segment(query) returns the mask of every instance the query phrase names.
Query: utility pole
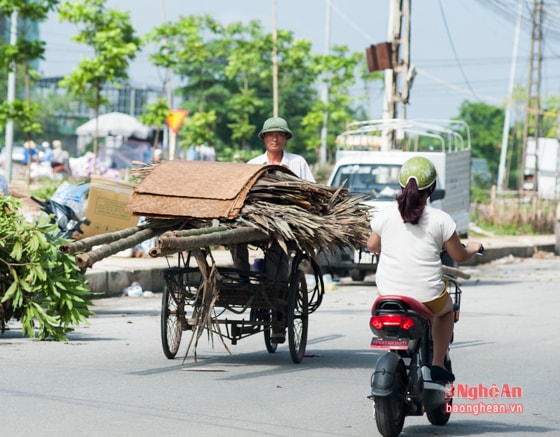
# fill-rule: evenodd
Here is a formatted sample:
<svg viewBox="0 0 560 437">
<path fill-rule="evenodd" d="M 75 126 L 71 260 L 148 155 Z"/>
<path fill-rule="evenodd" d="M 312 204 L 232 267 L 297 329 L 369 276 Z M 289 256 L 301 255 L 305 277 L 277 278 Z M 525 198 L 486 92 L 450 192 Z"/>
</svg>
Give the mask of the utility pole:
<svg viewBox="0 0 560 437">
<path fill-rule="evenodd" d="M 167 103 L 169 108 L 172 109 L 173 107 L 173 99 L 171 77 L 171 71 L 169 67 L 166 67 L 165 74 L 165 88 Z M 165 0 L 161 0 L 162 11 L 162 15 L 163 23 L 166 23 L 167 20 L 166 15 L 166 7 Z M 165 48 L 164 50 L 166 55 L 169 52 L 167 47 L 168 43 L 168 39 L 166 37 L 163 42 Z"/>
<path fill-rule="evenodd" d="M 388 27 L 388 40 L 391 45 L 391 62 L 392 68 L 385 70 L 385 78 L 384 119 L 388 119 L 399 118 L 400 114 L 397 105 L 399 103 L 403 104 L 402 118 L 406 119 L 406 105 L 408 104 L 410 88 L 414 74 L 414 68 L 410 63 L 410 22 L 411 0 L 389 0 L 390 5 Z"/>
<path fill-rule="evenodd" d="M 506 107 L 503 130 L 498 173 L 497 187 L 498 193 L 503 193 L 507 189 L 506 166 L 507 153 L 512 105 L 513 93 L 515 78 L 517 53 L 518 51 L 522 12 L 523 2 L 522 0 L 518 0 L 517 20 L 514 41 L 512 57 L 512 63 L 510 73 L 510 78 L 508 92 L 508 102 Z"/>
<path fill-rule="evenodd" d="M 521 170 L 518 184 L 520 189 L 525 189 L 524 182 L 531 183 L 529 187 L 531 191 L 538 191 L 538 170 L 539 166 L 538 159 L 538 142 L 540 131 L 540 119 L 541 115 L 540 106 L 540 90 L 542 55 L 542 44 L 543 0 L 534 0 L 532 12 L 532 27 L 531 36 L 530 59 L 524 124 L 523 129 L 523 135 L 521 161 L 519 167 Z M 534 147 L 529 149 L 528 145 L 529 135 L 529 126 L 532 120 Z M 531 114 L 533 118 L 531 121 Z"/>
<path fill-rule="evenodd" d="M 278 118 L 278 66 L 277 43 L 277 0 L 273 0 L 273 32 L 272 36 L 273 40 L 273 55 L 272 57 L 273 65 L 273 116 Z"/>
<path fill-rule="evenodd" d="M 409 101 L 409 95 L 416 69 L 410 64 L 410 30 L 411 0 L 389 0 L 388 43 L 370 46 L 368 54 L 368 65 L 369 71 L 385 70 L 385 83 L 383 107 L 383 119 L 387 120 L 399 118 L 406 119 L 406 106 Z M 382 150 L 388 150 L 395 147 L 396 137 L 394 129 L 383 131 Z M 398 103 L 402 104 L 402 115 L 398 110 Z M 382 62 L 388 57 L 388 64 Z"/>
<path fill-rule="evenodd" d="M 176 134 L 165 123 L 165 127 L 163 130 L 163 149 L 167 148 L 169 154 L 168 159 L 172 160 L 175 159 L 176 149 Z M 171 78 L 171 71 L 169 67 L 166 67 L 165 72 L 165 78 L 164 85 L 166 96 L 167 105 L 169 109 L 173 109 L 173 98 Z M 166 15 L 166 7 L 165 0 L 161 0 L 162 14 L 162 20 L 165 24 L 167 20 Z M 168 53 L 168 40 L 166 37 L 163 42 L 165 55 Z"/>
<path fill-rule="evenodd" d="M 6 170 L 6 178 L 10 184 L 11 183 L 12 177 L 12 159 L 13 141 L 14 123 L 13 119 L 9 118 L 6 124 L 5 140 L 6 154 L 6 162 L 5 166 Z M 16 75 L 16 65 L 14 60 L 10 64 L 10 68 L 8 76 L 8 80 L 7 101 L 8 105 L 11 105 L 15 99 Z M 14 9 L 11 15 L 10 42 L 11 47 L 17 45 L 17 26 L 18 14 L 17 9 Z"/>
<path fill-rule="evenodd" d="M 327 143 L 328 127 L 327 129 L 328 121 L 328 113 L 329 91 L 328 85 L 325 81 L 323 85 L 322 96 L 322 100 L 324 105 L 323 118 L 323 122 L 321 132 L 320 161 L 321 165 L 325 165 L 327 161 Z M 332 5 L 331 0 L 326 0 L 326 12 L 325 35 L 325 54 L 327 57 L 330 53 L 331 16 L 331 11 Z"/>
</svg>

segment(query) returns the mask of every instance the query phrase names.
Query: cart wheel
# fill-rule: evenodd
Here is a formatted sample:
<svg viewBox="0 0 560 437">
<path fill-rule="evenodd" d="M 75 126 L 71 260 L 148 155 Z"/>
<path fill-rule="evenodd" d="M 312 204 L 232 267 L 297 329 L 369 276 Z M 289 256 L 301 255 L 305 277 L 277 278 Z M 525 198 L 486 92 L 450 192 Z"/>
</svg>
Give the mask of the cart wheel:
<svg viewBox="0 0 560 437">
<path fill-rule="evenodd" d="M 313 285 L 311 288 L 307 283 L 308 297 L 308 314 L 312 313 L 321 305 L 324 292 L 324 285 L 321 268 L 317 262 L 308 256 L 300 253 L 297 253 L 293 261 L 293 271 L 301 270 L 306 274 L 314 276 L 315 280 Z"/>
<path fill-rule="evenodd" d="M 162 298 L 161 321 L 161 336 L 163 349 L 165 356 L 169 359 L 173 359 L 176 355 L 180 345 L 182 333 L 182 323 L 181 319 L 184 319 L 184 304 L 182 288 L 180 284 L 173 280 L 168 280 L 167 285 L 164 289 Z"/>
<path fill-rule="evenodd" d="M 264 327 L 264 340 L 266 348 L 269 353 L 275 353 L 278 347 L 278 343 L 271 343 L 271 335 L 272 329 L 270 325 Z M 271 318 L 271 310 L 267 309 L 268 310 L 262 310 L 262 320 L 266 322 L 270 322 Z"/>
<path fill-rule="evenodd" d="M 304 272 L 298 269 L 294 273 L 290 284 L 288 310 L 288 337 L 290 353 L 293 362 L 297 364 L 301 362 L 304 356 L 307 342 L 308 322 L 308 297 L 307 286 Z"/>
<path fill-rule="evenodd" d="M 270 324 L 271 318 L 271 309 L 260 309 L 252 308 L 250 318 L 252 321 L 256 321 L 263 322 L 263 327 L 264 339 L 266 348 L 269 353 L 275 353 L 277 349 L 278 343 L 271 343 L 271 328 Z"/>
</svg>

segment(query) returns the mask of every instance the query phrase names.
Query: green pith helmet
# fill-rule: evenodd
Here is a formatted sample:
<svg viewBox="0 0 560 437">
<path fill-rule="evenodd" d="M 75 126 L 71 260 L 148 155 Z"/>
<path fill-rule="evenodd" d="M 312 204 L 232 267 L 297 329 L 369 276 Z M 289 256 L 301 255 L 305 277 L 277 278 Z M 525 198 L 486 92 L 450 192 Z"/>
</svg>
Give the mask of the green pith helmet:
<svg viewBox="0 0 560 437">
<path fill-rule="evenodd" d="M 428 188 L 433 185 L 436 180 L 437 173 L 435 168 L 431 161 L 426 158 L 418 156 L 408 159 L 401 167 L 399 179 L 400 185 L 404 188 L 411 178 L 416 180 L 419 190 L 423 190 Z"/>
<path fill-rule="evenodd" d="M 258 136 L 263 139 L 265 133 L 272 132 L 283 132 L 287 134 L 287 139 L 290 139 L 293 135 L 289 128 L 286 120 L 280 117 L 273 117 L 268 119 L 264 122 L 263 127 Z"/>
</svg>

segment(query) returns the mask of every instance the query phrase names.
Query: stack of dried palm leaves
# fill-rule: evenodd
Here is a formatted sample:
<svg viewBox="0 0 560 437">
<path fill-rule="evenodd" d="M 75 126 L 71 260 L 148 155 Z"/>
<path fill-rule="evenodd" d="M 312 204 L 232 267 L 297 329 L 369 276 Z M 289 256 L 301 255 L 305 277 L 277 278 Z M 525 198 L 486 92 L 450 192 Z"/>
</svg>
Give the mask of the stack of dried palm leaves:
<svg viewBox="0 0 560 437">
<path fill-rule="evenodd" d="M 261 177 L 253 186 L 242 209 L 238 220 L 254 224 L 278 241 L 282 245 L 292 241 L 299 249 L 312 253 L 316 248 L 330 251 L 339 246 L 346 246 L 360 248 L 365 245 L 369 231 L 368 209 L 361 203 L 364 199 L 357 196 L 349 196 L 347 190 L 334 188 L 324 185 L 309 183 L 289 174 L 283 173 L 270 173 Z"/>
<path fill-rule="evenodd" d="M 277 171 L 276 166 L 269 166 L 271 171 L 266 171 L 252 184 L 235 219 L 228 219 L 209 217 L 184 217 L 155 215 L 135 213 L 147 217 L 144 225 L 110 233 L 90 237 L 63 245 L 60 249 L 66 253 L 75 253 L 78 266 L 83 269 L 90 267 L 98 261 L 157 236 L 155 245 L 149 253 L 153 257 L 169 255 L 187 250 L 216 246 L 225 246 L 235 243 L 258 243 L 262 245 L 269 241 L 278 241 L 282 247 L 293 246 L 312 254 L 316 249 L 332 251 L 337 247 L 349 247 L 360 248 L 365 245 L 369 232 L 368 208 L 361 203 L 364 199 L 359 196 L 351 196 L 346 189 L 338 189 L 325 185 L 307 182 L 286 171 Z M 135 180 L 143 181 L 155 168 L 155 164 L 132 170 Z"/>
</svg>

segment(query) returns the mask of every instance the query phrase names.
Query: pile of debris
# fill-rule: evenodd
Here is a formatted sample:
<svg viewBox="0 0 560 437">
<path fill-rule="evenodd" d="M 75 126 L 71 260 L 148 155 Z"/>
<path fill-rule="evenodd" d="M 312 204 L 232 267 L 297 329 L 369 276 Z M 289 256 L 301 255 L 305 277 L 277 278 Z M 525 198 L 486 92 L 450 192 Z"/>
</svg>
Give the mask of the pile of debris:
<svg viewBox="0 0 560 437">
<path fill-rule="evenodd" d="M 270 241 L 277 241 L 283 248 L 294 247 L 311 254 L 318 249 L 332 251 L 337 247 L 364 247 L 369 233 L 369 209 L 362 204 L 363 197 L 350 195 L 348 190 L 304 181 L 282 166 L 259 166 L 247 164 L 173 160 L 134 169 L 133 174 L 140 182 L 135 188 L 128 208 L 134 215 L 147 218 L 145 225 L 86 238 L 63 245 L 60 249 L 66 253 L 78 253 L 76 260 L 79 267 L 85 269 L 102 259 L 155 237 L 156 244 L 149 253 L 153 257 L 170 255 L 187 250 L 238 243 L 257 243 L 266 245 Z"/>
</svg>

